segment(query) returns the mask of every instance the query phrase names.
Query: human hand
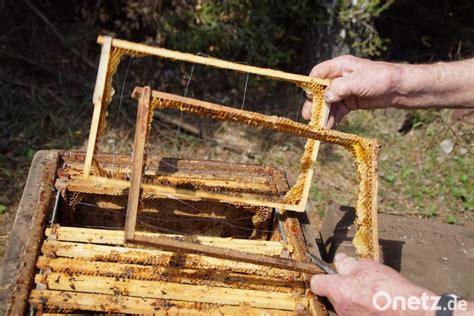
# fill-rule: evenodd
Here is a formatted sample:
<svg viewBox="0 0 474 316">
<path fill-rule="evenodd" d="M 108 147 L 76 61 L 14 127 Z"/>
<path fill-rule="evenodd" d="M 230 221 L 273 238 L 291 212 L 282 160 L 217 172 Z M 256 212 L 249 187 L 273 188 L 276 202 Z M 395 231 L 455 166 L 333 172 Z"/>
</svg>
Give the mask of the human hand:
<svg viewBox="0 0 474 316">
<path fill-rule="evenodd" d="M 322 62 L 314 67 L 309 76 L 327 79 L 333 79 L 325 94 L 325 101 L 331 105 L 327 126 L 327 128 L 332 128 L 341 121 L 343 117 L 351 111 L 361 109 L 383 108 L 392 105 L 397 94 L 400 83 L 401 72 L 403 71 L 403 66 L 399 64 L 372 61 L 355 57 L 354 56 L 346 55 Z M 309 97 L 303 107 L 302 114 L 305 119 L 311 118 L 312 101 Z"/>
<path fill-rule="evenodd" d="M 420 297 L 424 294 L 432 297 L 434 294 L 411 283 L 397 272 L 391 268 L 375 261 L 367 260 L 363 260 L 359 261 L 344 254 L 337 254 L 335 258 L 335 263 L 338 274 L 328 275 L 316 275 L 311 278 L 311 290 L 317 295 L 322 296 L 326 296 L 332 304 L 339 315 L 373 315 L 380 314 L 389 315 L 391 311 L 394 315 L 398 315 L 400 311 L 387 310 L 383 312 L 376 309 L 372 301 L 375 294 L 380 291 L 384 291 L 390 295 L 390 297 L 401 296 L 406 298 L 410 296 Z M 418 315 L 428 311 L 417 310 Z M 409 311 L 404 311 L 408 314 Z"/>
</svg>

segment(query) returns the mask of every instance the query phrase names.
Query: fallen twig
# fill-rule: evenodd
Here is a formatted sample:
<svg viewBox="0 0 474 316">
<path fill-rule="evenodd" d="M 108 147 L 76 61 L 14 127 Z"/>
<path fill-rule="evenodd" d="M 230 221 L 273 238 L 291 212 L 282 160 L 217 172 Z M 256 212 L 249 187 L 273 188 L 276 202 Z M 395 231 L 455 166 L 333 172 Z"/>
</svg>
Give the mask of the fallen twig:
<svg viewBox="0 0 474 316">
<path fill-rule="evenodd" d="M 182 129 L 190 133 L 200 137 L 202 136 L 202 133 L 200 129 L 190 124 L 183 122 L 177 118 L 175 118 L 166 114 L 156 111 L 154 115 L 164 122 L 170 124 L 177 126 L 181 129 Z"/>
</svg>

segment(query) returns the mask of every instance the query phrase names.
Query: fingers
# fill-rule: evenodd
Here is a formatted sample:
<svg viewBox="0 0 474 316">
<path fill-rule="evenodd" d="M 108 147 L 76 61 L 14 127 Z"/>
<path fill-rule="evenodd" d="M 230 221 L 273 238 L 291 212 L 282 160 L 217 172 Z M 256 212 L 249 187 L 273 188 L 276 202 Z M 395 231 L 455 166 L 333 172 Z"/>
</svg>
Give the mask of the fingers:
<svg viewBox="0 0 474 316">
<path fill-rule="evenodd" d="M 331 104 L 327 122 L 326 123 L 326 128 L 331 129 L 335 127 L 338 122 L 336 118 L 341 115 L 338 114 L 339 110 L 340 112 L 340 106 L 343 104 L 338 103 L 336 104 Z"/>
<path fill-rule="evenodd" d="M 352 110 L 346 106 L 344 102 L 338 102 L 330 105 L 330 110 L 327 123 L 325 127 L 331 129 L 333 128 Z"/>
<path fill-rule="evenodd" d="M 331 297 L 335 294 L 333 291 L 338 288 L 346 279 L 348 275 L 354 272 L 359 262 L 354 258 L 347 255 L 343 253 L 338 253 L 335 257 L 335 263 L 338 274 L 334 275 L 316 275 L 312 277 L 310 285 L 313 292 L 317 295 Z"/>
<path fill-rule="evenodd" d="M 337 272 L 342 275 L 346 275 L 354 273 L 360 262 L 358 261 L 354 258 L 347 255 L 343 253 L 339 253 L 335 255 L 335 260 L 334 260 Z"/>
<path fill-rule="evenodd" d="M 309 120 L 311 117 L 312 110 L 313 104 L 312 100 L 306 100 L 303 106 L 302 111 L 302 115 L 304 119 Z"/>
<path fill-rule="evenodd" d="M 311 71 L 309 76 L 314 77 L 320 78 L 331 79 L 336 78 L 348 73 L 352 72 L 351 66 L 353 61 L 356 57 L 349 55 L 341 56 L 323 62 L 315 66 Z"/>
<path fill-rule="evenodd" d="M 330 111 L 327 122 L 326 121 L 326 126 L 324 126 L 328 129 L 333 129 L 336 125 L 336 121 L 334 112 L 332 115 L 331 112 L 332 111 Z"/>
<path fill-rule="evenodd" d="M 331 129 L 335 127 L 344 117 L 346 115 L 351 111 L 345 104 L 341 102 L 337 102 L 336 104 L 331 104 L 327 122 L 325 128 Z M 311 117 L 313 105 L 313 102 L 309 100 L 306 100 L 302 108 L 302 115 L 304 119 L 309 120 Z"/>
<path fill-rule="evenodd" d="M 343 281 L 344 277 L 339 275 L 330 275 L 323 274 L 319 275 L 314 275 L 311 279 L 310 285 L 313 293 L 319 296 L 325 296 L 330 298 L 334 296 L 334 289 L 337 289 L 339 284 Z"/>
<path fill-rule="evenodd" d="M 360 68 L 362 63 L 360 59 L 349 55 L 337 57 L 323 62 L 315 66 L 311 71 L 310 76 L 322 78 L 327 78 L 334 79 L 326 90 L 325 97 L 326 102 L 332 104 L 328 119 L 326 126 L 328 128 L 332 128 L 343 119 L 342 118 L 352 110 L 358 109 L 356 95 L 358 90 L 360 90 L 360 84 L 353 72 L 355 68 Z M 306 101 L 302 110 L 302 114 L 305 119 L 309 119 L 311 115 L 312 102 Z"/>
</svg>

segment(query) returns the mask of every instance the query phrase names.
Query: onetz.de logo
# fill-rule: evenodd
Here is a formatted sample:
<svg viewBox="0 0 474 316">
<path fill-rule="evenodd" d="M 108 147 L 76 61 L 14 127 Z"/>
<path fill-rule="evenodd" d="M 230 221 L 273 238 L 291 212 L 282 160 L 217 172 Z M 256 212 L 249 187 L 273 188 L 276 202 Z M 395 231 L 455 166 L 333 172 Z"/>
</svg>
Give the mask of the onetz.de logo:
<svg viewBox="0 0 474 316">
<path fill-rule="evenodd" d="M 410 296 L 406 297 L 402 296 L 392 296 L 388 293 L 384 291 L 377 291 L 372 298 L 372 306 L 379 311 L 386 311 L 390 310 L 399 311 L 412 311 L 421 310 L 428 311 L 430 310 L 435 311 L 439 310 L 462 311 L 467 311 L 467 301 L 461 299 L 455 298 L 447 303 L 447 307 L 443 307 L 437 306 L 441 296 L 430 296 L 424 291 L 421 296 Z"/>
</svg>

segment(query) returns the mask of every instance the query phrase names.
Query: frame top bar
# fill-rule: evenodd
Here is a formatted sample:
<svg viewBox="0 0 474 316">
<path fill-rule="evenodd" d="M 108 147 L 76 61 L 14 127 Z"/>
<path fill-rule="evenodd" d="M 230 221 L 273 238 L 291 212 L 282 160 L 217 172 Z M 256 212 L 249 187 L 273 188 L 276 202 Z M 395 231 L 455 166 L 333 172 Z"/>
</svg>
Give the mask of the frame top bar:
<svg viewBox="0 0 474 316">
<path fill-rule="evenodd" d="M 201 64 L 219 68 L 254 74 L 296 83 L 313 83 L 328 86 L 331 80 L 317 78 L 280 71 L 267 68 L 263 68 L 231 62 L 211 57 L 205 57 L 171 50 L 159 47 L 151 46 L 113 38 L 112 41 L 112 47 L 120 48 L 148 54 L 170 59 L 196 64 Z M 98 36 L 97 42 L 100 44 L 104 44 L 106 36 Z"/>
</svg>

